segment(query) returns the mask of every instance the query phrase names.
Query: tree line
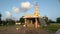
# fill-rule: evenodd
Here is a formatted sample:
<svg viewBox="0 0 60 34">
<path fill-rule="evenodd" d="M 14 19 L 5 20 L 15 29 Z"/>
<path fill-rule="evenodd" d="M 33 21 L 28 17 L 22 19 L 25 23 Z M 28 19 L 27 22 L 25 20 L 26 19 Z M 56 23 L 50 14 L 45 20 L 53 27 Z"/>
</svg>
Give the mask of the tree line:
<svg viewBox="0 0 60 34">
<path fill-rule="evenodd" d="M 24 22 L 24 18 L 21 17 L 19 21 L 16 21 L 11 19 L 1 20 L 2 15 L 0 13 L 0 25 L 13 25 L 17 22 L 19 22 L 23 24 Z M 60 17 L 58 17 L 57 16 L 56 21 L 54 21 L 50 19 L 47 18 L 49 17 L 44 17 L 46 18 L 45 21 L 49 23 L 60 23 Z"/>
<path fill-rule="evenodd" d="M 0 13 L 0 26 L 3 25 L 14 25 L 15 23 L 15 21 L 11 19 L 1 20 L 2 15 Z"/>
</svg>

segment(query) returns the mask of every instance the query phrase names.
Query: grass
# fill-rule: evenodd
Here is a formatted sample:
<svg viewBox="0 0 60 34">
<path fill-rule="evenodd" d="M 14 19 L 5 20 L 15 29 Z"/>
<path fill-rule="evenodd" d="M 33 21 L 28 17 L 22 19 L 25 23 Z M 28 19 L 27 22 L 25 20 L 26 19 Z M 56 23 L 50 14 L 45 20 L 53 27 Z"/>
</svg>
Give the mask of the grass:
<svg viewBox="0 0 60 34">
<path fill-rule="evenodd" d="M 51 24 L 45 27 L 44 29 L 48 30 L 54 33 L 59 29 L 60 29 L 60 22 L 59 24 L 57 23 L 51 23 Z M 0 26 L 0 30 L 3 30 L 7 28 L 13 27 L 17 28 L 15 27 L 22 27 L 20 26 L 13 25 L 11 26 Z"/>
<path fill-rule="evenodd" d="M 46 29 L 53 32 L 54 34 L 59 28 L 60 30 L 60 24 L 56 23 L 51 23 L 51 24 L 45 27 L 45 29 Z"/>
</svg>

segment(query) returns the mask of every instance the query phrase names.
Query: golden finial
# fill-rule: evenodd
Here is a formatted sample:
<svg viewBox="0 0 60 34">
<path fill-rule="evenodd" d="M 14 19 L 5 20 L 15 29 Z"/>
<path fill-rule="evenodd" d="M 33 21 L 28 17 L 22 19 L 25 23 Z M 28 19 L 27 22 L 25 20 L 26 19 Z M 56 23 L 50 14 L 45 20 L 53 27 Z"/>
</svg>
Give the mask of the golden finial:
<svg viewBox="0 0 60 34">
<path fill-rule="evenodd" d="M 37 0 L 35 0 L 36 4 L 35 5 L 35 10 L 34 15 L 36 16 L 40 16 L 39 10 L 38 9 L 38 5 Z"/>
</svg>

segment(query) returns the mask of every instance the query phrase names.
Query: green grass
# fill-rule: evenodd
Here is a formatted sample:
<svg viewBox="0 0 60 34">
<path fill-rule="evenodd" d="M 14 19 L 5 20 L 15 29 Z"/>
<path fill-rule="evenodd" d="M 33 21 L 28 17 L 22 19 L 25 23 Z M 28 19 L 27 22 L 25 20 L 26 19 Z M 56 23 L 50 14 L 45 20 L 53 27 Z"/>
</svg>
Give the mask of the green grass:
<svg viewBox="0 0 60 34">
<path fill-rule="evenodd" d="M 60 24 L 55 23 L 51 23 L 51 24 L 45 27 L 45 29 L 46 29 L 53 32 L 54 33 L 60 28 Z"/>
<path fill-rule="evenodd" d="M 60 29 L 60 23 L 51 23 L 51 24 L 45 27 L 44 29 L 48 30 L 54 33 L 59 29 Z M 0 31 L 2 28 L 2 30 L 7 28 L 14 27 L 19 27 L 16 25 L 11 25 L 13 26 L 9 25 L 11 26 L 0 26 Z M 18 26 L 21 27 L 21 26 L 22 25 Z"/>
</svg>

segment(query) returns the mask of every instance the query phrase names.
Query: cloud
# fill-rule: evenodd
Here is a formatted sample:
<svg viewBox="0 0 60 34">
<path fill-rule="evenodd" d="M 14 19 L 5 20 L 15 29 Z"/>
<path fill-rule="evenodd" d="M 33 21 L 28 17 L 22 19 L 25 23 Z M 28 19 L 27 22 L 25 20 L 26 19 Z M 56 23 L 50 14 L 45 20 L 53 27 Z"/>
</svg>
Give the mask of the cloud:
<svg viewBox="0 0 60 34">
<path fill-rule="evenodd" d="M 21 4 L 21 8 L 30 9 L 31 7 L 31 3 L 29 2 L 22 2 Z"/>
<path fill-rule="evenodd" d="M 7 18 L 11 18 L 12 16 L 10 12 L 8 11 L 6 11 L 6 16 Z"/>
<path fill-rule="evenodd" d="M 20 8 L 14 7 L 12 8 L 15 13 L 19 13 L 20 10 L 18 9 Z"/>
<path fill-rule="evenodd" d="M 9 19 L 15 20 L 15 19 L 8 10 L 7 12 L 6 10 L 6 18 Z"/>
<path fill-rule="evenodd" d="M 12 8 L 15 13 L 24 12 L 28 11 L 32 6 L 33 5 L 29 2 L 23 2 L 21 3 L 19 8 L 15 7 Z"/>
<path fill-rule="evenodd" d="M 19 9 L 23 12 L 26 12 L 28 10 L 32 7 L 32 4 L 29 2 L 22 2 L 21 4 L 21 8 Z"/>
</svg>

